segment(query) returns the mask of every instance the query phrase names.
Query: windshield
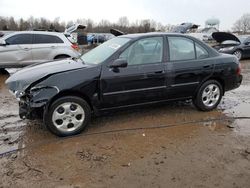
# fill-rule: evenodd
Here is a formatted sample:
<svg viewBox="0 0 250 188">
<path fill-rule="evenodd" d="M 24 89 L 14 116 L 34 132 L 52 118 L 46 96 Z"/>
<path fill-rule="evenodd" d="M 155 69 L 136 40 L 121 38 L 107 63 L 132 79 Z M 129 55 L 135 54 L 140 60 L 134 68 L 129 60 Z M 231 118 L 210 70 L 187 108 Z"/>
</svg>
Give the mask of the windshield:
<svg viewBox="0 0 250 188">
<path fill-rule="evenodd" d="M 114 38 L 110 40 L 97 47 L 85 54 L 81 56 L 82 61 L 87 64 L 99 64 L 101 63 L 107 59 L 117 51 L 118 49 L 132 39 L 126 38 Z"/>
</svg>

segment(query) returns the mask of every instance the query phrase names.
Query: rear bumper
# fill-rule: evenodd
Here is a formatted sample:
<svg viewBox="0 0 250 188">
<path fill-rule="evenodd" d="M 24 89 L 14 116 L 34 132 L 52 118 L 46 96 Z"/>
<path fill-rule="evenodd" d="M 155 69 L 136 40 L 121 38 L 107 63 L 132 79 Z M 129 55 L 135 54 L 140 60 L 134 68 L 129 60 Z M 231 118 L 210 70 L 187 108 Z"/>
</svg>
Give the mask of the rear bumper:
<svg viewBox="0 0 250 188">
<path fill-rule="evenodd" d="M 229 83 L 225 85 L 225 91 L 227 91 L 235 89 L 239 87 L 240 87 L 241 83 L 242 83 L 243 77 L 242 75 L 237 75 L 237 76 L 233 78 L 235 79 L 231 79 L 226 82 Z"/>
</svg>

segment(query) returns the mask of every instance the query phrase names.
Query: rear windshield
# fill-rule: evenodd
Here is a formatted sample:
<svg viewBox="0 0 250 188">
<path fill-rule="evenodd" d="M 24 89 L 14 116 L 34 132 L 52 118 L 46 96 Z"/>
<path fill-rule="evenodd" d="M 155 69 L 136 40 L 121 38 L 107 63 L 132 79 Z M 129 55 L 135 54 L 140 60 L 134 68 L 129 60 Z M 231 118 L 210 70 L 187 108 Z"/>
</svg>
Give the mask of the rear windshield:
<svg viewBox="0 0 250 188">
<path fill-rule="evenodd" d="M 82 59 L 84 63 L 89 64 L 99 64 L 106 60 L 107 59 L 112 55 L 121 47 L 129 41 L 132 40 L 128 38 L 124 38 L 116 37 L 118 38 L 114 38 L 104 43 L 97 47 L 85 54 L 81 56 L 81 60 Z"/>
</svg>

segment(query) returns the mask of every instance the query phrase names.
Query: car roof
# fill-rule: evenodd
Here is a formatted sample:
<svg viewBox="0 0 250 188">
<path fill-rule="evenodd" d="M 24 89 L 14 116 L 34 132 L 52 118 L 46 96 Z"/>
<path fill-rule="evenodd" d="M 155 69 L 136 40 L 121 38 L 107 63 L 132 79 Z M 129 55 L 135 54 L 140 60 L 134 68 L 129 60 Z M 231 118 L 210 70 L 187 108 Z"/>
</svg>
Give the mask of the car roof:
<svg viewBox="0 0 250 188">
<path fill-rule="evenodd" d="M 192 37 L 191 37 L 188 35 L 178 33 L 174 33 L 160 32 L 151 32 L 147 33 L 140 33 L 130 34 L 118 36 L 118 37 L 122 37 L 120 38 L 124 37 L 133 39 L 138 38 L 146 37 L 151 36 L 164 36 L 162 35 L 169 36 L 185 36 L 190 38 L 194 38 Z"/>
<path fill-rule="evenodd" d="M 16 31 L 12 33 L 10 33 L 11 35 L 22 34 L 43 34 L 50 35 L 54 35 L 58 36 L 59 35 L 63 35 L 63 33 L 57 32 L 43 31 Z"/>
<path fill-rule="evenodd" d="M 211 55 L 212 56 L 216 56 L 220 54 L 216 51 L 216 50 L 212 48 L 208 45 L 200 40 L 192 36 L 185 34 L 179 33 L 175 33 L 159 32 L 150 32 L 148 33 L 142 33 L 130 34 L 118 36 L 118 38 L 129 38 L 133 40 L 135 40 L 146 37 L 150 37 L 165 36 L 181 37 L 185 37 L 190 39 L 202 45 Z"/>
</svg>

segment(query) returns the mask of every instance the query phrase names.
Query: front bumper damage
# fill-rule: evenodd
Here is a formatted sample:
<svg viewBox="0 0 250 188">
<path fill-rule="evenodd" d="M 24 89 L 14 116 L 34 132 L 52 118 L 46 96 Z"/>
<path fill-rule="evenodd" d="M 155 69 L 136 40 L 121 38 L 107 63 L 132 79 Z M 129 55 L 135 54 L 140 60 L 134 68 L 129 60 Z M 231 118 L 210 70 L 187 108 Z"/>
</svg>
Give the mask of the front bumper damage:
<svg viewBox="0 0 250 188">
<path fill-rule="evenodd" d="M 47 103 L 45 102 L 41 103 L 38 105 L 33 105 L 35 104 L 27 101 L 21 100 L 19 102 L 19 115 L 21 119 L 32 119 L 30 120 L 38 119 L 42 119 L 43 113 L 44 110 Z"/>
<path fill-rule="evenodd" d="M 59 93 L 59 89 L 55 87 L 41 86 L 40 87 L 36 87 L 31 89 L 29 93 L 20 98 L 19 103 L 19 115 L 21 119 L 42 119 L 43 117 L 43 113 L 46 107 L 46 106 L 53 97 Z"/>
</svg>

